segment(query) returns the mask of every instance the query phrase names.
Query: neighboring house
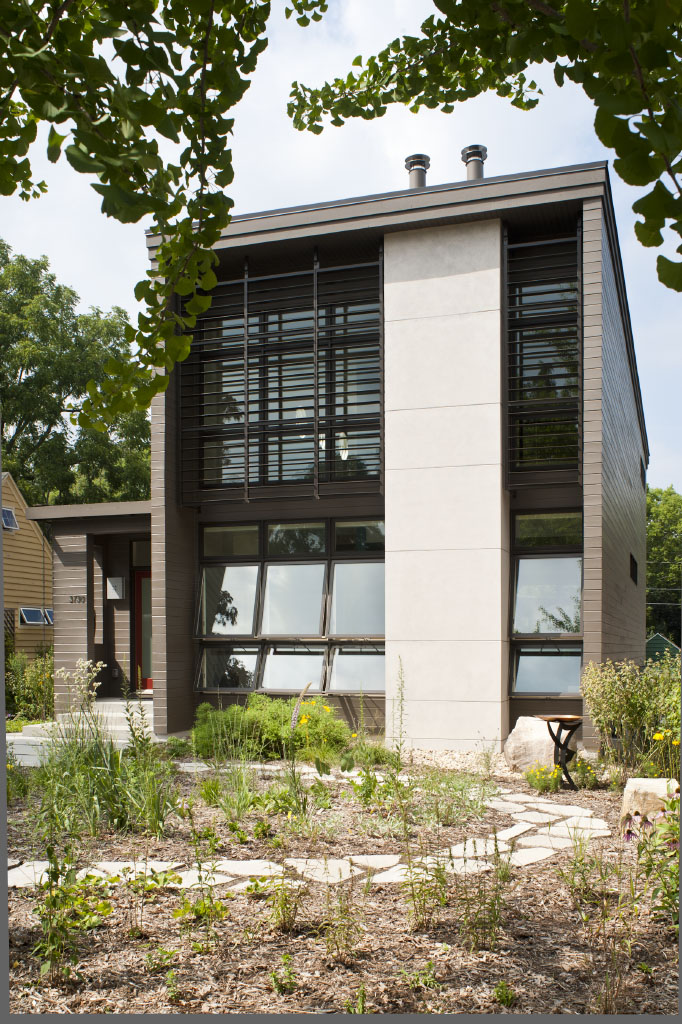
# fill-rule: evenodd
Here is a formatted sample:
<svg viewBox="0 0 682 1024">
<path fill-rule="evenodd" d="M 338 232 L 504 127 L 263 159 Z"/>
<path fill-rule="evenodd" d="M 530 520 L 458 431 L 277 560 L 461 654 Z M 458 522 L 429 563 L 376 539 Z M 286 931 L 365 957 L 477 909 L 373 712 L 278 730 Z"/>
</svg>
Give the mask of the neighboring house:
<svg viewBox="0 0 682 1024">
<path fill-rule="evenodd" d="M 596 163 L 483 179 L 483 147 L 467 147 L 467 180 L 426 187 L 424 156 L 409 157 L 410 189 L 235 217 L 216 246 L 219 280 L 210 312 L 197 320 L 192 351 L 152 406 L 152 496 L 149 502 L 33 509 L 30 516 L 53 522 L 57 663 L 70 669 L 79 655 L 106 660 L 102 694 L 116 695 L 125 672 L 153 692 L 155 730 L 162 735 L 189 727 L 198 702 L 243 700 L 248 691 L 295 695 L 309 682 L 346 713 L 394 733 L 400 718 L 409 744 L 457 749 L 502 742 L 519 714 L 581 712 L 580 666 L 591 660 L 645 657 L 645 493 L 648 450 L 630 321 L 606 163 Z M 147 238 L 152 262 L 159 239 Z"/>
<path fill-rule="evenodd" d="M 674 656 L 680 654 L 680 648 L 667 638 L 657 632 L 646 640 L 645 654 L 646 660 L 653 659 L 659 659 L 667 652 Z"/>
<path fill-rule="evenodd" d="M 4 629 L 16 651 L 26 653 L 31 659 L 53 644 L 52 575 L 52 551 L 49 543 L 37 522 L 28 519 L 26 515 L 27 504 L 9 472 L 2 473 L 3 580 L 4 596 Z"/>
</svg>

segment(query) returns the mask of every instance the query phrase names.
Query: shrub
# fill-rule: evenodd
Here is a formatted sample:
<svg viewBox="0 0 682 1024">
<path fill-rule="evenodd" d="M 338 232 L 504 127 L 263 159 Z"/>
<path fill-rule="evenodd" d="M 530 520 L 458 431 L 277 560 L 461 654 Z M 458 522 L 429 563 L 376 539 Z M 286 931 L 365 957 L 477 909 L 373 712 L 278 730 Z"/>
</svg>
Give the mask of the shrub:
<svg viewBox="0 0 682 1024">
<path fill-rule="evenodd" d="M 555 765 L 551 768 L 536 762 L 534 766 L 525 773 L 526 780 L 531 787 L 539 792 L 558 792 L 561 786 L 562 770 L 560 765 Z"/>
<path fill-rule="evenodd" d="M 594 768 L 587 759 L 578 755 L 569 765 L 569 771 L 578 789 L 596 789 L 599 785 L 599 781 L 597 773 Z"/>
<path fill-rule="evenodd" d="M 6 711 L 14 716 L 35 721 L 44 721 L 52 718 L 54 713 L 54 671 L 52 650 L 50 650 L 35 658 L 31 663 L 24 652 L 10 654 L 6 662 L 6 679 L 5 688 Z"/>
<path fill-rule="evenodd" d="M 609 759 L 635 772 L 658 758 L 661 771 L 669 768 L 668 757 L 673 754 L 673 767 L 679 775 L 679 742 L 674 745 L 671 741 L 680 737 L 680 657 L 667 652 L 660 659 L 647 661 L 641 668 L 631 661 L 616 663 L 608 661 L 603 664 L 589 663 L 582 673 L 581 688 L 587 711 L 599 731 Z M 668 730 L 671 738 L 670 750 L 656 747 L 654 735 Z"/>
<path fill-rule="evenodd" d="M 288 700 L 270 697 L 263 694 L 251 694 L 246 705 L 232 705 L 225 709 L 216 709 L 206 702 L 198 707 L 192 737 L 193 746 L 198 756 L 208 759 L 252 759 L 260 758 L 275 759 L 290 755 L 291 718 L 298 699 L 294 697 Z M 325 703 L 323 697 L 314 697 L 302 701 L 300 715 L 293 734 L 293 741 L 297 755 L 312 761 L 317 756 L 327 757 L 336 755 L 348 745 L 351 733 L 347 725 L 336 716 L 334 709 Z"/>
</svg>

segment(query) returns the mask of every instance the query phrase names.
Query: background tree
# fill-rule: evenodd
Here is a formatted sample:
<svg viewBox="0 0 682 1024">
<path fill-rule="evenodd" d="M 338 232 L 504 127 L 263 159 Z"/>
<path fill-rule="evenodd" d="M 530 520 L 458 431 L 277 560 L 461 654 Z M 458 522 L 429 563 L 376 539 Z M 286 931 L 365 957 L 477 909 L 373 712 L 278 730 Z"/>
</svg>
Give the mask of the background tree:
<svg viewBox="0 0 682 1024">
<path fill-rule="evenodd" d="M 567 78 L 580 85 L 596 106 L 595 130 L 602 143 L 615 151 L 614 169 L 627 184 L 654 187 L 632 207 L 643 219 L 635 224 L 636 235 L 645 246 L 662 246 L 665 225 L 682 237 L 682 0 L 495 0 L 487 5 L 477 0 L 433 0 L 439 16 L 431 16 L 421 25 L 421 35 L 395 39 L 377 55 L 352 62 L 361 69 L 316 89 L 294 83 L 289 111 L 297 128 L 320 132 L 326 119 L 339 126 L 349 117 L 373 118 L 384 114 L 389 104 L 402 103 L 415 112 L 422 106 L 452 112 L 456 103 L 492 90 L 520 109 L 536 106 L 541 89 L 525 75 L 531 66 L 547 62 L 553 65 L 555 80 L 561 86 Z M 659 255 L 657 262 L 659 278 L 667 286 L 682 292 L 682 263 Z"/>
<path fill-rule="evenodd" d="M 671 485 L 667 488 L 647 488 L 647 635 L 659 632 L 680 646 L 682 567 L 682 496 Z"/>
<path fill-rule="evenodd" d="M 95 386 L 80 394 L 78 423 L 105 431 L 120 414 L 148 406 L 154 394 L 167 387 L 169 370 L 189 353 L 190 338 L 185 334 L 211 303 L 207 292 L 216 284 L 214 244 L 227 224 L 232 201 L 224 191 L 233 179 L 231 151 L 227 143 L 234 121 L 227 115 L 242 97 L 267 41 L 265 32 L 272 5 L 265 0 L 4 0 L 1 6 L 0 45 L 0 195 L 18 192 L 26 200 L 41 194 L 46 186 L 33 177 L 29 153 L 40 123 L 49 123 L 47 158 L 57 162 L 62 152 L 75 171 L 93 176 L 92 186 L 102 197 L 102 212 L 122 222 L 135 222 L 150 214 L 160 244 L 156 250 L 157 273 L 150 272 L 134 291 L 147 307 L 138 317 L 137 329 L 125 324 L 126 352 L 113 356 Z M 317 0 L 289 0 L 301 20 L 319 19 L 326 6 Z M 175 295 L 185 298 L 184 310 L 177 307 Z"/>
<path fill-rule="evenodd" d="M 101 382 L 110 359 L 129 359 L 130 347 L 126 340 L 127 314 L 119 307 L 106 314 L 95 308 L 86 313 L 77 313 L 78 297 L 73 290 L 57 282 L 45 257 L 32 260 L 20 255 L 13 256 L 9 246 L 0 239 L 0 415 L 4 468 L 11 472 L 29 504 L 148 498 L 150 430 L 147 416 L 143 409 L 117 415 L 106 434 L 69 424 L 68 406 L 86 395 L 89 381 Z"/>
</svg>

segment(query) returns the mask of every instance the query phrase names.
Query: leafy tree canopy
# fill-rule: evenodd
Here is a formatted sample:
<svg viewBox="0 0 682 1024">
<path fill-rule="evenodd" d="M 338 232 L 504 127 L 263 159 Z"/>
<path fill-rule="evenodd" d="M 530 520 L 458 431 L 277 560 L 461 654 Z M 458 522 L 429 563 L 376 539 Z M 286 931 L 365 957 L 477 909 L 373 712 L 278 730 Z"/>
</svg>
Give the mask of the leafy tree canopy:
<svg viewBox="0 0 682 1024">
<path fill-rule="evenodd" d="M 682 567 L 682 496 L 671 487 L 665 488 L 647 488 L 647 635 L 658 632 L 680 646 Z"/>
<path fill-rule="evenodd" d="M 146 499 L 149 495 L 150 465 L 150 426 L 145 410 L 136 409 L 118 414 L 106 434 L 82 427 L 72 427 L 66 414 L 70 404 L 86 395 L 90 381 L 101 382 L 110 359 L 125 360 L 132 356 L 126 334 L 129 325 L 125 311 L 117 307 L 107 314 L 95 309 L 79 314 L 77 293 L 57 282 L 45 257 L 33 260 L 12 253 L 9 246 L 0 239 L 0 421 L 3 449 L 3 468 L 11 472 L 29 504 Z"/>
<path fill-rule="evenodd" d="M 156 252 L 157 270 L 136 286 L 135 295 L 147 305 L 136 326 L 125 325 L 126 354 L 111 357 L 98 381 L 77 404 L 79 425 L 105 430 L 118 416 L 149 405 L 153 395 L 165 388 L 172 365 L 188 355 L 190 338 L 184 333 L 210 305 L 209 291 L 216 284 L 214 244 L 227 224 L 232 203 L 225 191 L 233 179 L 231 151 L 227 142 L 234 123 L 228 114 L 242 97 L 267 41 L 265 32 L 272 5 L 262 0 L 4 0 L 0 28 L 0 194 L 33 197 L 46 190 L 33 176 L 29 153 L 41 122 L 49 124 L 47 155 L 53 163 L 63 154 L 75 170 L 94 177 L 92 186 L 102 197 L 102 212 L 123 222 L 136 222 L 148 214 L 161 243 Z M 289 0 L 300 21 L 319 20 L 327 5 L 316 0 Z M 184 313 L 179 310 L 174 296 L 186 299 Z"/>
<path fill-rule="evenodd" d="M 559 86 L 567 79 L 579 84 L 596 105 L 595 130 L 603 145 L 615 151 L 614 169 L 627 184 L 654 187 L 632 206 L 642 219 L 635 224 L 636 237 L 646 246 L 662 246 L 666 224 L 682 237 L 682 0 L 495 0 L 487 5 L 477 0 L 433 0 L 439 14 L 430 17 L 421 25 L 421 35 L 397 38 L 375 56 L 352 62 L 360 69 L 315 89 L 294 82 L 289 112 L 297 128 L 319 133 L 326 119 L 339 126 L 350 117 L 372 118 L 384 115 L 389 104 L 402 103 L 415 112 L 422 106 L 452 112 L 455 103 L 492 90 L 523 110 L 536 106 L 541 89 L 526 74 L 532 65 L 550 62 Z M 657 256 L 658 277 L 666 286 L 682 292 L 682 262 Z"/>
</svg>

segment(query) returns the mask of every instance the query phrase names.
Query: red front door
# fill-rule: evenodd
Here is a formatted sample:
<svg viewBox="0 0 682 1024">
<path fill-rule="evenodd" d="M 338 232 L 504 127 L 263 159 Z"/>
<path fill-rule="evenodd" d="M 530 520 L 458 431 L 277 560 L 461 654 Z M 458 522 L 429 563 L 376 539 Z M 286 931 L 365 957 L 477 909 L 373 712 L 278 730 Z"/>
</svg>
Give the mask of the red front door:
<svg viewBox="0 0 682 1024">
<path fill-rule="evenodd" d="M 152 643 L 151 584 L 151 570 L 134 570 L 135 588 L 135 685 L 137 689 L 147 690 L 153 688 L 151 651 Z"/>
</svg>

